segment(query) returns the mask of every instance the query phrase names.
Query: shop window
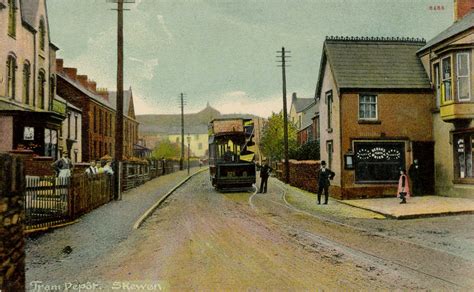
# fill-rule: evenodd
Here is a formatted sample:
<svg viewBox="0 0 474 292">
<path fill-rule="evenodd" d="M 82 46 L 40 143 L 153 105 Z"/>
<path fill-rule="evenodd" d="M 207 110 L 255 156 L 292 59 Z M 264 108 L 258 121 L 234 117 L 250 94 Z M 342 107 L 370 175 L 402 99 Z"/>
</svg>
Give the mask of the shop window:
<svg viewBox="0 0 474 292">
<path fill-rule="evenodd" d="M 469 133 L 457 134 L 453 135 L 454 141 L 453 146 L 454 144 L 455 164 L 455 178 L 458 179 L 474 178 L 473 164 L 474 150 L 474 132 Z"/>
<path fill-rule="evenodd" d="M 443 59 L 442 60 L 442 95 L 445 102 L 451 101 L 453 100 L 452 95 L 452 76 L 451 61 L 451 57 L 447 57 Z"/>
<path fill-rule="evenodd" d="M 399 176 L 399 169 L 405 167 L 405 144 L 402 142 L 378 142 L 373 141 L 369 142 L 354 142 L 355 160 L 355 175 L 357 183 L 397 183 Z"/>
<path fill-rule="evenodd" d="M 469 53 L 458 53 L 456 58 L 457 62 L 456 64 L 457 70 L 457 97 L 459 101 L 470 101 L 470 72 Z"/>
</svg>

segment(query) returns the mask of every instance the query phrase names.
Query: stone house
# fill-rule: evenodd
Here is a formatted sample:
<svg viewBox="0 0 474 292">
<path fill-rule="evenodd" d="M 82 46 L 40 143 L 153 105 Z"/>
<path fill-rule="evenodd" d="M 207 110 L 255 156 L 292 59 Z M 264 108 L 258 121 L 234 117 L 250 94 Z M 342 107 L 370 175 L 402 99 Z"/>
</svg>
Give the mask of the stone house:
<svg viewBox="0 0 474 292">
<path fill-rule="evenodd" d="M 315 95 L 319 106 L 316 125 L 319 129 L 321 157 L 336 174 L 331 193 L 337 197 L 346 199 L 350 198 L 395 195 L 400 168 L 409 168 L 414 157 L 422 157 L 427 170 L 433 169 L 433 143 L 431 111 L 434 101 L 429 80 L 416 53 L 426 43 L 417 39 L 391 38 L 327 37 L 324 43 Z M 427 186 L 433 186 L 433 172 L 425 173 Z"/>
<path fill-rule="evenodd" d="M 32 1 L 24 0 L 4 0 L 0 6 L 0 134 L 0 151 L 31 149 L 37 156 L 57 157 L 58 141 L 58 132 L 65 115 L 64 108 L 54 100 L 56 89 L 55 62 L 57 47 L 52 44 L 50 38 L 48 17 L 45 0 Z"/>
<path fill-rule="evenodd" d="M 297 131 L 300 131 L 302 129 L 303 121 L 303 111 L 309 107 L 313 102 L 314 104 L 314 99 L 312 98 L 298 98 L 296 93 L 293 93 L 291 103 L 289 115 L 290 121 L 297 127 Z"/>
<path fill-rule="evenodd" d="M 309 142 L 316 140 L 314 133 L 315 133 L 314 128 L 313 130 L 314 124 L 313 122 L 316 116 L 317 105 L 314 99 L 310 99 L 313 101 L 308 106 L 301 111 L 301 126 L 297 133 L 297 141 L 300 146 Z"/>
<path fill-rule="evenodd" d="M 447 196 L 460 196 L 474 198 L 474 69 L 474 14 L 473 7 L 468 5 L 468 1 L 456 1 L 454 6 L 455 22 L 431 40 L 424 46 L 418 50 L 418 54 L 430 79 L 435 92 L 432 114 L 433 126 L 433 135 L 435 142 L 435 188 L 436 194 Z"/>
</svg>

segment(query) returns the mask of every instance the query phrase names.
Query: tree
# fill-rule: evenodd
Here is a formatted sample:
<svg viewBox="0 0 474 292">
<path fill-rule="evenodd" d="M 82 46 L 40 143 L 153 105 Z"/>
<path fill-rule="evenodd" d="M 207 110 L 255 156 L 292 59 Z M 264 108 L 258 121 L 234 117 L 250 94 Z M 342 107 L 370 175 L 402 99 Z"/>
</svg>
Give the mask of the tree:
<svg viewBox="0 0 474 292">
<path fill-rule="evenodd" d="M 264 155 L 272 160 L 280 160 L 284 158 L 284 132 L 283 113 L 282 112 L 278 113 L 272 113 L 265 126 L 264 126 L 261 140 L 262 152 Z M 297 147 L 297 128 L 293 123 L 289 122 L 288 125 L 288 144 L 289 152 L 295 151 Z"/>
<path fill-rule="evenodd" d="M 171 143 L 169 140 L 165 139 L 161 141 L 160 141 L 158 145 L 154 148 L 152 155 L 153 158 L 155 158 L 159 159 L 163 157 L 167 159 L 176 158 L 174 159 L 179 159 L 179 158 L 181 154 L 180 147 L 181 146 L 176 143 Z"/>
<path fill-rule="evenodd" d="M 320 146 L 319 141 L 311 141 L 302 145 L 293 151 L 290 151 L 290 157 L 291 159 L 302 160 L 320 160 Z"/>
</svg>

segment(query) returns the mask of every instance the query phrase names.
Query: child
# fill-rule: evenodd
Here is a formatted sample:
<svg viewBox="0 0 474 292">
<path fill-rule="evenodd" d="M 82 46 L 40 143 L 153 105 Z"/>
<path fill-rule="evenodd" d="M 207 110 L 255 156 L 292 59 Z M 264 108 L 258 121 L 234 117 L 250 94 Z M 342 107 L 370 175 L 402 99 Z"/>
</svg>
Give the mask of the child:
<svg viewBox="0 0 474 292">
<path fill-rule="evenodd" d="M 397 197 L 401 199 L 402 201 L 401 200 L 400 204 L 406 204 L 406 198 L 409 198 L 410 196 L 410 189 L 409 184 L 408 177 L 406 174 L 406 173 L 405 169 L 401 169 L 400 172 L 400 176 L 398 186 L 398 192 Z"/>
</svg>

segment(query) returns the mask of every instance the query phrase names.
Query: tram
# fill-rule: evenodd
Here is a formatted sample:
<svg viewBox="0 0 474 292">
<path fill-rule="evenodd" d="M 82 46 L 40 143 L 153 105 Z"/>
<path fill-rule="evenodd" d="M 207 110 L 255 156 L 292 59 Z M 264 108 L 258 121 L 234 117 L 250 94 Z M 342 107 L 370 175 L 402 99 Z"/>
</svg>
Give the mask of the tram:
<svg viewBox="0 0 474 292">
<path fill-rule="evenodd" d="M 210 122 L 209 127 L 209 153 L 210 179 L 213 186 L 217 189 L 221 190 L 225 189 L 246 188 L 251 187 L 256 181 L 255 151 L 254 134 L 254 125 L 252 119 L 234 118 L 226 119 L 215 119 Z"/>
</svg>

